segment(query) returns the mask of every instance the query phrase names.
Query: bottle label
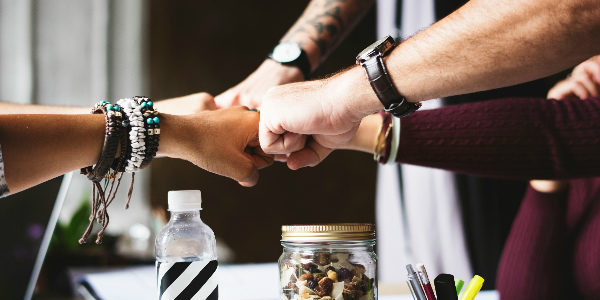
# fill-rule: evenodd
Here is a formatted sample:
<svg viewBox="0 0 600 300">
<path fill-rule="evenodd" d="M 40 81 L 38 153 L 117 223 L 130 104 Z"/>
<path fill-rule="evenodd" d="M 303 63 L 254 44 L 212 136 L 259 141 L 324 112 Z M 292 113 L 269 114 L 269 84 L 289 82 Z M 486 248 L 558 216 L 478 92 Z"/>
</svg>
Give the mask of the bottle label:
<svg viewBox="0 0 600 300">
<path fill-rule="evenodd" d="M 216 260 L 211 261 L 202 261 L 184 262 L 166 263 L 156 262 L 158 297 L 159 300 L 218 300 L 218 285 L 217 274 L 218 264 Z"/>
</svg>

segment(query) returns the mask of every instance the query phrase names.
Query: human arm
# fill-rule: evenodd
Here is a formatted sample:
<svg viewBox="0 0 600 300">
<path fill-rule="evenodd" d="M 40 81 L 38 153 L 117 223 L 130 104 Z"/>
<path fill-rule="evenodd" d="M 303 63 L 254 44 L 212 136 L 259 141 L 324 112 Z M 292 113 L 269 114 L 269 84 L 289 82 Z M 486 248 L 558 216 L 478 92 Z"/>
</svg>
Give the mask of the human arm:
<svg viewBox="0 0 600 300">
<path fill-rule="evenodd" d="M 157 101 L 154 106 L 160 111 L 164 113 L 179 115 L 188 114 L 206 110 L 213 110 L 217 108 L 213 98 L 210 94 L 201 92 L 184 96 L 171 98 Z M 0 102 L 0 114 L 86 114 L 90 112 L 90 107 L 74 106 L 57 106 L 30 104 L 19 104 L 4 102 Z"/>
<path fill-rule="evenodd" d="M 306 52 L 313 72 L 321 64 L 361 19 L 372 5 L 375 0 L 312 0 L 300 17 L 281 39 L 280 42 L 299 44 L 302 49 Z M 305 80 L 304 76 L 298 67 L 286 66 L 267 58 L 256 70 L 240 83 L 215 98 L 218 105 L 224 107 L 235 105 L 244 105 L 255 108 L 259 106 L 266 91 L 273 86 Z"/>
<path fill-rule="evenodd" d="M 15 193 L 70 171 L 95 164 L 101 151 L 104 138 L 105 123 L 103 115 L 26 115 L 15 114 L 11 115 L 0 115 L 0 145 L 2 152 L 6 182 L 11 193 Z M 211 172 L 232 178 L 247 186 L 254 185 L 258 178 L 257 170 L 270 164 L 271 158 L 265 155 L 258 149 L 257 132 L 258 114 L 241 107 L 237 107 L 224 110 L 199 112 L 195 114 L 181 116 L 161 114 L 161 135 L 158 153 L 170 157 L 185 159 Z"/>
<path fill-rule="evenodd" d="M 502 87 L 542 77 L 560 71 L 600 52 L 600 2 L 592 0 L 560 1 L 545 0 L 531 1 L 526 0 L 496 1 L 472 0 L 451 15 L 407 40 L 394 49 L 385 60 L 390 75 L 398 91 L 412 102 Z M 262 107 L 260 135 L 262 149 L 270 153 L 291 153 L 303 148 L 301 139 L 285 142 L 287 133 L 317 134 L 318 145 L 312 144 L 313 148 L 335 144 L 340 135 L 349 136 L 363 117 L 383 108 L 368 82 L 362 69 L 356 65 L 330 78 L 312 82 L 298 83 L 272 88 L 266 96 Z M 317 110 L 309 110 L 315 107 L 323 107 Z"/>
<path fill-rule="evenodd" d="M 473 175 L 513 179 L 556 179 L 600 176 L 600 159 L 597 155 L 600 149 L 600 98 L 590 98 L 585 101 L 574 99 L 566 99 L 562 101 L 528 98 L 515 98 L 449 106 L 433 110 L 420 111 L 401 120 L 401 134 L 397 157 L 397 162 L 443 169 Z M 356 136 L 346 145 L 340 148 L 359 150 L 365 152 L 372 153 L 374 145 L 374 138 L 381 120 L 380 116 L 372 115 L 363 120 Z"/>
</svg>

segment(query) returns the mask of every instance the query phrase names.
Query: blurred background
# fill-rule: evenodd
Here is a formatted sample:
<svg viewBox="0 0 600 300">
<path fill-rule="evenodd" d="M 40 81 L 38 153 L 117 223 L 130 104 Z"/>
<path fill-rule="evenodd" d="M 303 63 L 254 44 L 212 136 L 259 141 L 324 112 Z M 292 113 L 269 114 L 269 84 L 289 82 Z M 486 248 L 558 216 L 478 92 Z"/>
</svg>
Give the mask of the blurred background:
<svg viewBox="0 0 600 300">
<path fill-rule="evenodd" d="M 305 8 L 309 1 L 228 1 L 56 0 L 48 1 L 26 0 L 0 0 L 0 100 L 17 103 L 89 106 L 101 99 L 113 100 L 134 95 L 148 95 L 155 99 L 163 99 L 203 91 L 216 95 L 242 80 L 257 67 Z M 110 209 L 111 221 L 104 245 L 78 245 L 77 241 L 88 222 L 91 184 L 76 172 L 38 284 L 36 299 L 68 298 L 71 294 L 69 270 L 74 268 L 113 266 L 154 263 L 152 239 L 166 217 L 167 191 L 178 189 L 200 189 L 203 194 L 203 220 L 216 232 L 222 263 L 275 262 L 281 253 L 280 228 L 281 224 L 332 222 L 375 222 L 375 165 L 370 155 L 338 151 L 317 168 L 309 168 L 293 172 L 280 163 L 261 172 L 260 184 L 253 188 L 243 188 L 232 180 L 212 174 L 183 161 L 163 158 L 155 160 L 150 168 L 137 174 L 131 208 L 124 210 L 124 190 Z M 4 299 L 20 299 L 24 290 L 60 184 L 59 178 L 3 200 L 0 215 L 0 267 L 0 287 Z M 353 64 L 356 53 L 375 39 L 375 19 L 373 10 L 318 71 L 317 77 Z"/>
</svg>

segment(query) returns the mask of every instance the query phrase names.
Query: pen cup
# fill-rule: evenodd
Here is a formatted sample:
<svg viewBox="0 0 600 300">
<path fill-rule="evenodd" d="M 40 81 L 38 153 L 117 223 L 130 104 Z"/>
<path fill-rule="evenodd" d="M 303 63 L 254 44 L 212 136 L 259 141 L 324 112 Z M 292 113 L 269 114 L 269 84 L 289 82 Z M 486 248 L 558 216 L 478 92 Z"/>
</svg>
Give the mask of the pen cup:
<svg viewBox="0 0 600 300">
<path fill-rule="evenodd" d="M 377 280 L 376 276 L 377 260 L 373 247 L 375 243 L 375 233 L 373 224 L 347 224 L 299 225 L 282 226 L 282 240 L 283 252 L 279 260 L 281 299 L 286 300 L 306 299 L 323 300 L 343 299 L 352 300 L 377 300 Z"/>
</svg>

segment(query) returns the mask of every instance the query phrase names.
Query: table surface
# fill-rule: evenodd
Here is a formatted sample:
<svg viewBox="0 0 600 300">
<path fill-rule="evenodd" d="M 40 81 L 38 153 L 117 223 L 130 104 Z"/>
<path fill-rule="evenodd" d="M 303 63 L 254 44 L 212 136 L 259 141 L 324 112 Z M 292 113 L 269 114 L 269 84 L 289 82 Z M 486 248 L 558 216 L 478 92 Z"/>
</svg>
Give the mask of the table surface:
<svg viewBox="0 0 600 300">
<path fill-rule="evenodd" d="M 74 269 L 70 271 L 76 293 L 78 293 L 86 299 L 94 299 L 88 289 L 80 284 L 85 281 L 97 296 L 106 300 L 156 299 L 155 266 L 143 266 L 117 269 L 102 270 L 96 269 Z M 276 262 L 266 264 L 228 265 L 219 266 L 219 298 L 223 300 L 279 300 L 279 272 Z M 411 300 L 404 285 L 397 285 L 379 284 L 378 300 Z M 477 296 L 476 300 L 499 300 L 498 294 L 494 292 L 483 291 Z"/>
</svg>

